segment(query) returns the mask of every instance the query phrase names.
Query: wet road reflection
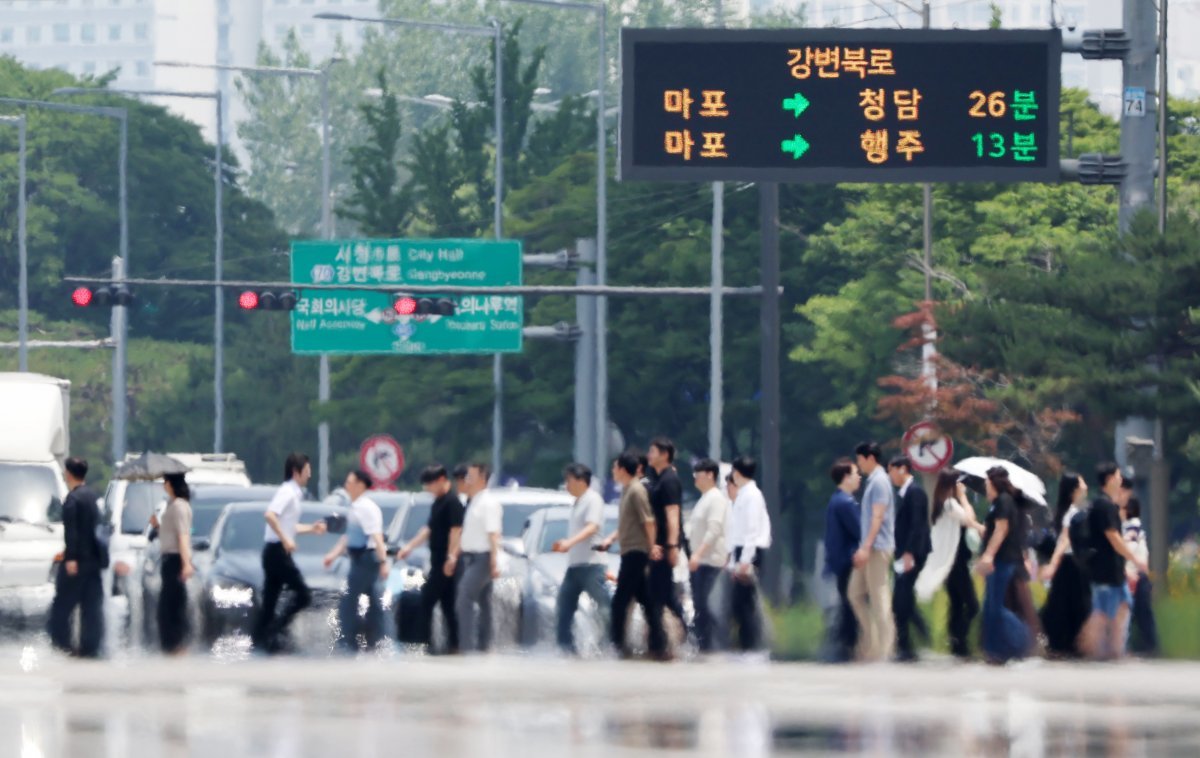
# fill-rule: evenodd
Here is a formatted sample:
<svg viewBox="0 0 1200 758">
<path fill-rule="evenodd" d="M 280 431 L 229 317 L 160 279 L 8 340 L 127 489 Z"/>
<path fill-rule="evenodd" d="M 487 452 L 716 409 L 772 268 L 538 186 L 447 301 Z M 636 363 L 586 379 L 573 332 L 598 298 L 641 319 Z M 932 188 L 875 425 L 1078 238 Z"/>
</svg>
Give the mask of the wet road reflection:
<svg viewBox="0 0 1200 758">
<path fill-rule="evenodd" d="M 68 661 L 37 645 L 0 648 L 0 757 L 158 758 L 162 756 L 259 756 L 285 758 L 418 755 L 527 756 L 632 756 L 665 749 L 681 755 L 734 755 L 747 758 L 784 754 L 898 756 L 1200 755 L 1200 665 L 1131 663 L 1105 667 L 1046 665 L 1021 669 L 939 665 L 831 668 L 799 664 L 775 664 L 734 658 L 668 666 L 610 661 L 574 662 L 540 656 L 434 660 L 397 653 L 353 660 L 302 658 L 266 660 L 231 655 L 219 666 L 210 658 L 165 659 L 152 655 L 105 662 Z"/>
</svg>

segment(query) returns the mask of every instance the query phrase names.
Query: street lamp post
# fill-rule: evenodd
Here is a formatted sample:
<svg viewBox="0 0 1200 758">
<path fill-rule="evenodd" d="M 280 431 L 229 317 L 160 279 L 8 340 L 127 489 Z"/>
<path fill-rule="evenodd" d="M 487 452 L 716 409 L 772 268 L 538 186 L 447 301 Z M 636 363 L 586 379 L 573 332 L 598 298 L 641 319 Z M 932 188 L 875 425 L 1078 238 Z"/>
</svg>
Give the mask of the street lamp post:
<svg viewBox="0 0 1200 758">
<path fill-rule="evenodd" d="M 219 91 L 207 92 L 164 90 L 128 90 L 67 87 L 55 90 L 53 94 L 68 95 L 91 94 L 112 94 L 135 97 L 178 97 L 192 99 L 211 99 L 215 102 L 216 116 L 215 161 L 214 170 L 215 200 L 215 227 L 214 280 L 220 282 L 223 278 L 223 178 L 222 174 L 223 148 L 223 99 Z M 224 400 L 224 340 L 223 336 L 224 316 L 223 303 L 225 294 L 219 285 L 214 290 L 215 303 L 214 316 L 214 431 L 213 453 L 223 452 Z"/>
<path fill-rule="evenodd" d="M 446 33 L 493 37 L 495 50 L 494 125 L 496 136 L 494 207 L 494 236 L 498 241 L 503 235 L 502 209 L 503 197 L 503 154 L 504 150 L 503 111 L 503 26 L 497 19 L 490 19 L 490 26 L 466 25 L 381 17 L 363 17 L 337 13 L 318 13 L 313 18 L 332 21 L 352 21 L 441 31 Z M 493 355 L 493 390 L 494 394 L 492 440 L 492 470 L 495 481 L 499 481 L 502 467 L 503 427 L 503 356 L 498 353 Z"/>
<path fill-rule="evenodd" d="M 273 66 L 238 66 L 219 64 L 205 64 L 168 61 L 157 61 L 154 65 L 183 68 L 198 68 L 257 75 L 316 78 L 319 82 L 320 96 L 322 154 L 321 189 L 321 233 L 324 240 L 332 239 L 330 118 L 328 86 L 329 73 L 332 65 L 344 61 L 339 57 L 332 57 L 320 68 L 283 67 Z M 323 498 L 329 493 L 329 423 L 323 420 L 318 427 L 318 495 Z M 329 360 L 327 354 L 322 354 L 319 359 L 318 402 L 323 405 L 330 400 Z"/>
<path fill-rule="evenodd" d="M 607 179 L 605 94 L 607 81 L 607 9 L 604 3 L 575 2 L 554 0 L 501 0 L 505 2 L 520 3 L 596 13 L 598 28 L 597 175 L 596 285 L 601 286 L 607 285 Z M 596 299 L 596 418 L 597 444 L 595 454 L 594 471 L 604 472 L 609 446 L 608 411 L 607 316 L 607 298 L 599 295 Z"/>
<path fill-rule="evenodd" d="M 119 130 L 118 177 L 119 254 L 121 261 L 121 279 L 128 276 L 129 245 L 128 218 L 127 169 L 128 147 L 128 111 L 125 107 L 88 106 L 18 98 L 0 98 L 0 104 L 25 106 L 48 110 L 117 119 Z M 115 342 L 112 370 L 112 455 L 115 462 L 122 460 L 126 451 L 127 387 L 126 378 L 127 354 L 127 322 L 125 306 L 114 306 L 111 322 L 111 332 Z"/>
<path fill-rule="evenodd" d="M 28 268 L 26 231 L 26 116 L 0 116 L 0 122 L 17 127 L 18 133 L 18 179 L 19 183 L 18 206 L 18 246 L 19 268 L 18 323 L 18 367 L 21 372 L 28 372 Z"/>
</svg>

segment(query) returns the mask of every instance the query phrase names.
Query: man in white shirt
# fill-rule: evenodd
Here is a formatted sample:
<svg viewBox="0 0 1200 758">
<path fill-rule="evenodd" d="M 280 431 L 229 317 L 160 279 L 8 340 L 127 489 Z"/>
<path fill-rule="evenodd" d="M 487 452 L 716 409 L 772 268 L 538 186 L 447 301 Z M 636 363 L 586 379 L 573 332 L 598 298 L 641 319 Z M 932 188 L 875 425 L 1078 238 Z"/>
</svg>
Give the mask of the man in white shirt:
<svg viewBox="0 0 1200 758">
<path fill-rule="evenodd" d="M 311 467 L 307 455 L 291 453 L 285 463 L 285 481 L 278 489 L 265 514 L 264 547 L 262 557 L 264 580 L 259 614 L 252 636 L 255 649 L 270 653 L 279 652 L 292 618 L 311 603 L 311 593 L 292 557 L 295 547 L 295 537 L 300 534 L 325 534 L 326 526 L 322 520 L 308 526 L 299 523 L 305 487 L 311 476 Z M 285 586 L 291 590 L 291 599 L 280 616 L 276 618 L 276 607 L 280 594 Z"/>
<path fill-rule="evenodd" d="M 606 563 L 604 551 L 599 550 L 604 519 L 604 503 L 599 493 L 591 488 L 592 471 L 582 463 L 572 463 L 564 471 L 565 488 L 576 499 L 571 509 L 568 527 L 569 538 L 554 542 L 552 551 L 567 554 L 568 565 L 557 599 L 557 643 L 562 650 L 570 655 L 575 653 L 572 625 L 580 595 L 585 592 L 593 599 L 606 622 L 611 601 L 606 584 Z"/>
<path fill-rule="evenodd" d="M 718 485 L 720 468 L 715 461 L 705 458 L 693 465 L 694 483 L 702 495 L 692 511 L 688 531 L 688 538 L 692 548 L 689 566 L 695 615 L 695 631 L 700 652 L 707 653 L 714 649 L 713 628 L 716 620 L 709 605 L 709 597 L 720 571 L 728 562 L 725 534 L 730 504 Z"/>
<path fill-rule="evenodd" d="M 372 485 L 372 480 L 364 470 L 354 470 L 347 475 L 344 487 L 351 500 L 350 511 L 346 532 L 324 558 L 324 565 L 328 569 L 343 552 L 348 552 L 350 560 L 347 589 L 339 604 L 340 645 L 348 652 L 358 652 L 359 616 L 360 596 L 367 595 L 368 605 L 363 632 L 368 650 L 373 649 L 382 638 L 382 608 L 377 582 L 385 582 L 390 571 L 381 509 L 366 493 Z"/>
<path fill-rule="evenodd" d="M 747 456 L 741 456 L 732 462 L 732 473 L 738 492 L 732 511 L 731 527 L 728 540 L 733 547 L 733 570 L 732 613 L 739 630 L 739 643 L 742 650 L 753 650 L 760 644 L 760 623 L 757 594 L 757 575 L 761 571 L 764 554 L 771 545 L 771 527 L 765 499 L 754 479 L 757 468 L 756 460 Z"/>
<path fill-rule="evenodd" d="M 490 473 L 487 465 L 476 463 L 469 465 L 465 482 L 465 492 L 469 498 L 459 544 L 459 557 L 455 562 L 462 567 L 456 593 L 456 612 L 461 650 L 465 652 L 474 650 L 485 651 L 490 647 L 492 626 L 491 605 L 493 580 L 499 577 L 499 552 L 502 534 L 502 504 L 486 489 Z"/>
</svg>

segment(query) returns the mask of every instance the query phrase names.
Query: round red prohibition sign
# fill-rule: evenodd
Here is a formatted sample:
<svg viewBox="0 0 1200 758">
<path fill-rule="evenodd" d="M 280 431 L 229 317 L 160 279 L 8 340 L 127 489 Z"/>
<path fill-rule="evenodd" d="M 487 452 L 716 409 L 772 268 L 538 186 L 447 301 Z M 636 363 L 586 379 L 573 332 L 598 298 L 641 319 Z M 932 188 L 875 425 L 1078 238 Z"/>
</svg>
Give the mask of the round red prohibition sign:
<svg viewBox="0 0 1200 758">
<path fill-rule="evenodd" d="M 911 426 L 903 437 L 903 448 L 914 469 L 927 473 L 937 472 L 952 460 L 954 449 L 952 439 L 938 430 L 932 422 L 924 421 Z"/>
<path fill-rule="evenodd" d="M 370 474 L 376 485 L 389 486 L 401 475 L 405 466 L 405 459 L 402 446 L 391 435 L 375 435 L 364 441 L 360 449 L 360 464 L 363 470 Z"/>
</svg>

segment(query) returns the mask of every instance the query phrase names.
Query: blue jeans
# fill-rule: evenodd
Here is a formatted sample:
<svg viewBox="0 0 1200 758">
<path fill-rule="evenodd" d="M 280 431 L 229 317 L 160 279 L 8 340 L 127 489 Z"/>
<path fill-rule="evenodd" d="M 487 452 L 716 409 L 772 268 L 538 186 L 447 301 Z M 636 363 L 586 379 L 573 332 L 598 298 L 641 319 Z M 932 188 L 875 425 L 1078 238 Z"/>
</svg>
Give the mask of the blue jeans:
<svg viewBox="0 0 1200 758">
<path fill-rule="evenodd" d="M 982 622 L 982 645 L 989 658 L 996 662 L 1003 662 L 1024 656 L 1030 647 L 1030 632 L 1020 617 L 1005 607 L 1005 595 L 1017 568 L 1016 563 L 996 561 L 994 565 L 994 571 L 986 578 Z"/>
<path fill-rule="evenodd" d="M 607 589 L 605 575 L 605 566 L 598 564 L 582 564 L 568 567 L 558 593 L 556 607 L 556 615 L 557 645 L 564 650 L 571 653 L 575 652 L 572 626 L 580 595 L 584 593 L 588 594 L 596 604 L 606 630 L 611 599 Z"/>
</svg>

